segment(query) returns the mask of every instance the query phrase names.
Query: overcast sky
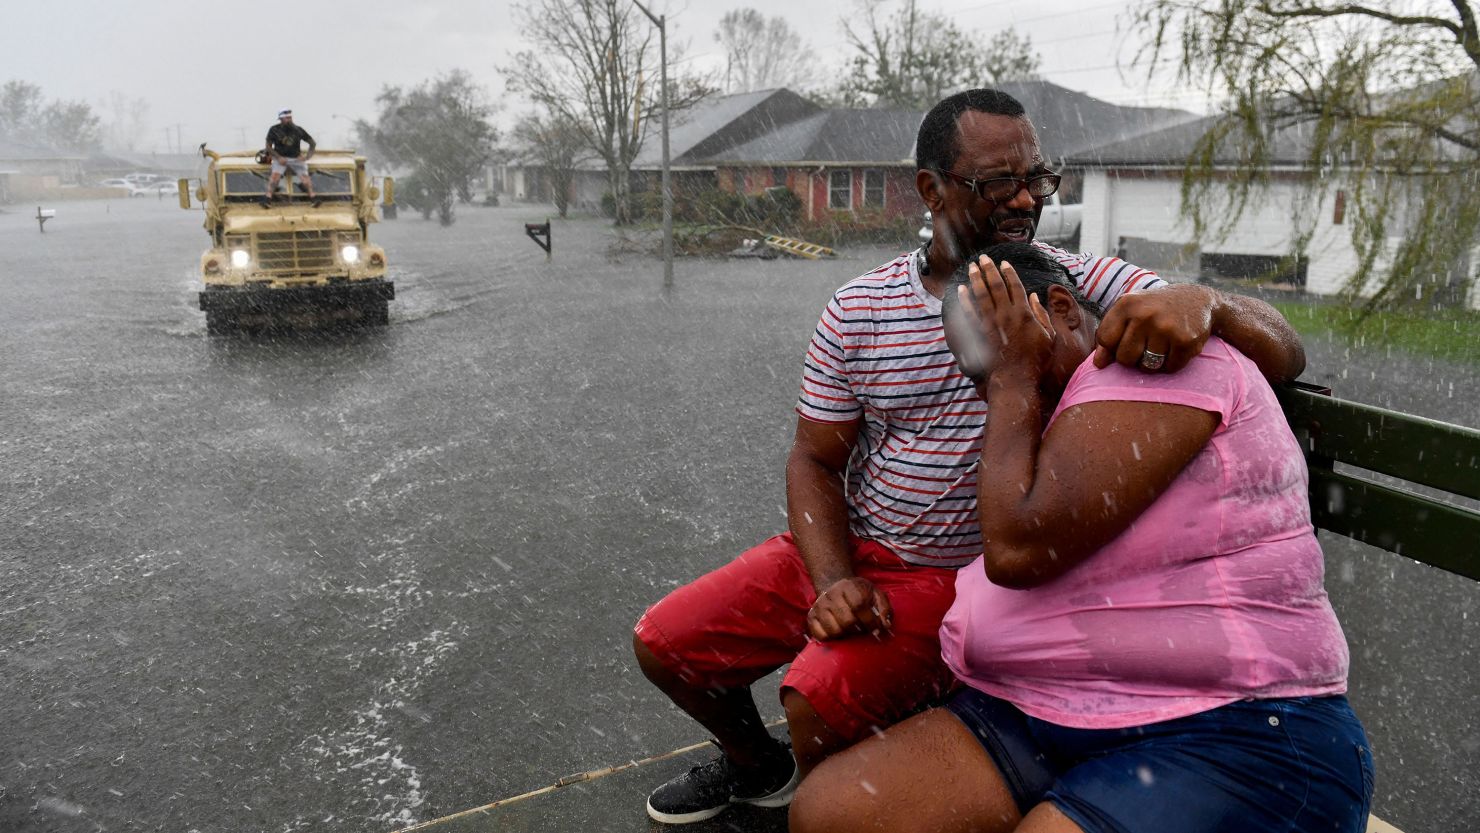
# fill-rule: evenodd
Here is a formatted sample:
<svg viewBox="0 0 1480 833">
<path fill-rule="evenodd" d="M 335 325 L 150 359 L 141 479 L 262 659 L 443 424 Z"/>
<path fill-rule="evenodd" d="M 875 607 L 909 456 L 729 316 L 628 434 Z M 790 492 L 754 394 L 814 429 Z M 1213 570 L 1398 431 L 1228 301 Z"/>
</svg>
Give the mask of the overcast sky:
<svg viewBox="0 0 1480 833">
<path fill-rule="evenodd" d="M 349 137 L 349 119 L 373 116 L 375 95 L 384 84 L 410 85 L 456 67 L 468 70 L 505 109 L 497 121 L 505 127 L 526 105 L 506 93 L 497 68 L 523 47 L 510 0 L 312 0 L 308 2 L 255 4 L 200 2 L 196 0 L 6 0 L 0 28 L 0 80 L 23 79 L 41 86 L 47 98 L 81 99 L 99 107 L 112 90 L 149 101 L 149 126 L 138 148 L 144 152 L 173 150 L 176 127 L 186 149 L 207 141 L 215 148 L 257 147 L 278 110 L 287 106 L 323 146 L 337 146 Z M 1134 54 L 1135 36 L 1119 30 L 1128 4 L 1122 0 L 920 0 L 922 8 L 950 14 L 963 28 L 986 35 L 1011 25 L 1028 34 L 1042 57 L 1042 75 L 1050 81 L 1117 103 L 1205 109 L 1202 98 L 1162 85 L 1147 91 L 1141 73 L 1116 68 Z M 701 69 L 722 69 L 724 58 L 712 36 L 723 13 L 747 5 L 789 21 L 827 64 L 840 64 L 846 48 L 838 18 L 857 7 L 844 0 L 656 0 L 654 10 L 669 14 L 671 41 L 686 42 L 691 65 Z"/>
</svg>

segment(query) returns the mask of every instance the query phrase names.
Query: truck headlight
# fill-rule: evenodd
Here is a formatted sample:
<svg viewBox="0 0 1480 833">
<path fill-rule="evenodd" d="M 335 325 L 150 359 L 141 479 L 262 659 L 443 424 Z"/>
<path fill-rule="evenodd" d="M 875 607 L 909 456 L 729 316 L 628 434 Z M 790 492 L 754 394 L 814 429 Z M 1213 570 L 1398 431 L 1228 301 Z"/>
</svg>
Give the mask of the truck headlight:
<svg viewBox="0 0 1480 833">
<path fill-rule="evenodd" d="M 360 253 L 358 247 L 353 245 L 347 245 L 342 247 L 341 252 L 341 257 L 344 262 L 353 264 L 358 262 Z"/>
<path fill-rule="evenodd" d="M 231 252 L 231 262 L 233 267 L 239 269 L 247 267 L 250 262 L 250 254 L 247 250 L 241 249 L 236 249 Z"/>
</svg>

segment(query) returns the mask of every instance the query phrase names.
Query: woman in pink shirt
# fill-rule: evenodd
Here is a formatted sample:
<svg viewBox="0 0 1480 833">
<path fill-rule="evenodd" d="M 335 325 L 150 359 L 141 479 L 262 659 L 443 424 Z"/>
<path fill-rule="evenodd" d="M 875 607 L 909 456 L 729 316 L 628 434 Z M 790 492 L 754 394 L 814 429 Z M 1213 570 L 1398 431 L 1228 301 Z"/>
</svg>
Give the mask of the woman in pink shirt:
<svg viewBox="0 0 1480 833">
<path fill-rule="evenodd" d="M 1027 244 L 991 248 L 947 289 L 944 316 L 951 349 L 990 407 L 977 485 L 985 554 L 957 575 L 957 599 L 940 628 L 943 658 L 963 684 L 943 707 L 923 713 L 825 762 L 802 785 L 790 812 L 792 831 L 1031 831 L 1035 833 L 1128 833 L 1364 830 L 1372 793 L 1372 763 L 1367 738 L 1345 697 L 1348 647 L 1323 589 L 1323 558 L 1310 521 L 1304 460 L 1271 389 L 1249 358 L 1215 337 L 1191 361 L 1148 342 L 1142 363 L 1149 371 L 1180 366 L 1177 373 L 1139 372 L 1093 357 L 1101 310 L 1079 294 L 1060 266 Z"/>
</svg>

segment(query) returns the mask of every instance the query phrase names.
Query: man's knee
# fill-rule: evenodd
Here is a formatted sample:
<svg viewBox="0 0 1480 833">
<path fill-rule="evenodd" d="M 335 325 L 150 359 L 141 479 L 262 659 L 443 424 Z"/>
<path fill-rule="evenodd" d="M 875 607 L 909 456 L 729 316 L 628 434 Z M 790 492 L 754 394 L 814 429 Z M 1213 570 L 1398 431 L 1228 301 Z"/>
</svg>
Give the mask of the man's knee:
<svg viewBox="0 0 1480 833">
<path fill-rule="evenodd" d="M 817 711 L 806 697 L 794 689 L 786 689 L 781 697 L 791 736 L 794 754 L 804 777 L 829 756 L 849 746 L 854 740 L 835 730 Z"/>
<path fill-rule="evenodd" d="M 646 677 L 652 682 L 656 684 L 669 679 L 674 675 L 652 651 L 642 639 L 638 632 L 634 629 L 633 638 L 633 650 L 640 668 Z"/>
</svg>

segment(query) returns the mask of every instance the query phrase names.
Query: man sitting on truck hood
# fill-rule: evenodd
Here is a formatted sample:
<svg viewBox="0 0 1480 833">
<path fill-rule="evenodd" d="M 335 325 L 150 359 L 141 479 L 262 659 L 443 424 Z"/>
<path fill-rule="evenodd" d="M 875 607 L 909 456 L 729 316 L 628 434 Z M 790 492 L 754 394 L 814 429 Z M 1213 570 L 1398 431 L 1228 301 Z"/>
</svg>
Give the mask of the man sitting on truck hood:
<svg viewBox="0 0 1480 833">
<path fill-rule="evenodd" d="M 262 202 L 264 207 L 268 207 L 275 194 L 278 182 L 285 171 L 290 170 L 296 175 L 316 207 L 321 201 L 316 196 L 306 163 L 315 152 L 316 142 L 307 131 L 293 122 L 292 110 L 286 109 L 278 113 L 279 122 L 269 128 L 266 137 L 266 148 L 271 158 L 271 172 L 266 194 Z M 307 153 L 300 158 L 300 144 L 306 142 L 308 146 Z"/>
</svg>

